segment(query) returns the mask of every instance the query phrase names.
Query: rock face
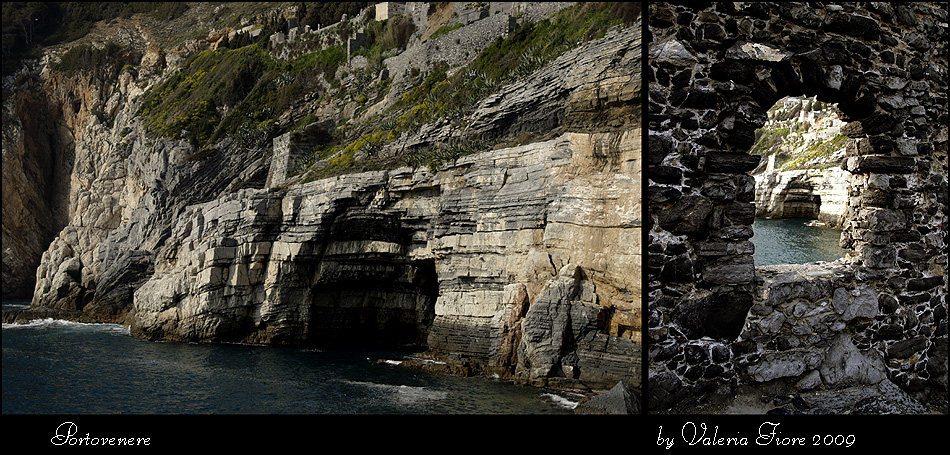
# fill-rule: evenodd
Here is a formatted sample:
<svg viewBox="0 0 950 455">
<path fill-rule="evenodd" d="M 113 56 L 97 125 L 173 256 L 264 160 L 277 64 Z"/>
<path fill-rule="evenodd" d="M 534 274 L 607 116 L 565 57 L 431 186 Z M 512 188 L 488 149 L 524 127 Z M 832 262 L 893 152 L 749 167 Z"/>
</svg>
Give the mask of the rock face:
<svg viewBox="0 0 950 455">
<path fill-rule="evenodd" d="M 763 157 L 762 163 L 752 173 L 756 183 L 756 217 L 785 218 L 813 218 L 826 225 L 841 228 L 849 196 L 850 174 L 840 167 L 846 152 L 847 138 L 840 133 L 844 123 L 834 114 L 833 109 L 812 98 L 788 97 L 775 104 L 769 111 L 769 118 L 764 127 L 755 133 L 761 137 L 752 150 Z"/>
<path fill-rule="evenodd" d="M 842 227 L 847 202 L 850 174 L 842 169 L 827 169 L 823 170 L 799 170 L 756 174 L 755 217 L 794 218 L 813 218 L 824 224 L 834 227 Z"/>
<path fill-rule="evenodd" d="M 409 168 L 351 175 L 295 186 L 285 192 L 271 189 L 244 190 L 202 205 L 191 206 L 179 217 L 167 244 L 158 252 L 154 275 L 137 289 L 129 316 L 132 332 L 152 339 L 265 343 L 378 342 L 427 344 L 428 355 L 465 365 L 473 371 L 514 376 L 534 382 L 605 387 L 621 379 L 635 384 L 639 374 L 639 284 L 634 273 L 639 263 L 639 205 L 634 203 L 639 186 L 633 170 L 639 151 L 637 129 L 623 134 L 567 134 L 555 140 L 466 157 L 435 174 Z M 621 167 L 592 169 L 595 149 L 613 158 Z"/>
<path fill-rule="evenodd" d="M 35 270 L 39 263 L 40 257 L 54 235 L 65 223 L 65 211 L 62 195 L 55 196 L 56 186 L 53 182 L 63 180 L 49 175 L 62 168 L 51 162 L 56 155 L 51 152 L 50 138 L 40 131 L 51 130 L 50 125 L 42 123 L 49 115 L 32 116 L 21 120 L 18 112 L 42 110 L 30 97 L 20 95 L 15 101 L 4 105 L 3 118 L 3 137 L 2 198 L 3 202 L 2 225 L 3 260 L 2 273 L 2 293 L 4 297 L 11 296 L 21 297 L 30 295 L 35 285 Z"/>
<path fill-rule="evenodd" d="M 385 65 L 392 76 L 394 85 L 403 85 L 412 83 L 406 79 L 411 68 L 424 68 L 441 61 L 453 66 L 465 63 L 469 59 L 468 55 L 484 48 L 499 36 L 508 33 L 512 16 L 517 16 L 520 21 L 533 22 L 549 17 L 556 12 L 571 5 L 571 2 L 526 2 L 522 3 L 488 2 L 483 3 L 485 10 L 481 11 L 474 3 L 458 3 L 439 5 L 436 9 L 446 8 L 446 18 L 444 25 L 448 27 L 459 24 L 466 24 L 465 30 L 454 30 L 432 40 L 425 38 L 433 43 L 425 46 L 411 46 L 406 51 L 387 59 Z M 427 19 L 430 5 L 419 2 L 405 5 L 414 10 L 405 12 L 415 23 L 418 30 L 425 30 L 428 24 L 431 31 L 435 31 Z"/>
<path fill-rule="evenodd" d="M 891 4 L 715 3 L 696 7 L 665 3 L 650 3 L 649 100 L 647 262 L 650 378 L 650 409 L 658 410 L 717 394 L 733 396 L 746 385 L 767 383 L 789 394 L 806 385 L 827 391 L 853 383 L 870 384 L 885 377 L 919 400 L 929 401 L 946 413 L 947 109 L 946 4 Z M 764 195 L 757 200 L 752 172 L 760 165 L 760 156 L 749 154 L 771 107 L 785 96 L 803 96 L 835 104 L 847 142 L 842 168 L 851 174 L 843 216 L 841 244 L 853 259 L 818 272 L 834 277 L 814 282 L 777 282 L 753 263 L 752 224 Z M 804 179 L 791 180 L 783 192 L 805 194 Z"/>
<path fill-rule="evenodd" d="M 134 335 L 156 340 L 285 344 L 425 344 L 425 356 L 442 360 L 452 372 L 497 375 L 535 384 L 606 390 L 621 381 L 639 388 L 641 371 L 640 302 L 641 225 L 640 94 L 640 26 L 618 29 L 569 53 L 478 106 L 470 119 L 480 137 L 503 137 L 524 132 L 544 133 L 546 140 L 464 156 L 436 170 L 408 168 L 351 174 L 307 183 L 267 182 L 275 159 L 287 168 L 291 155 L 243 147 L 225 138 L 204 157 L 186 140 L 149 139 L 135 114 L 137 93 L 156 79 L 134 81 L 133 74 L 106 100 L 96 98 L 95 107 L 110 105 L 108 123 L 93 117 L 77 132 L 76 165 L 71 172 L 70 219 L 44 252 L 37 270 L 33 306 L 129 324 Z M 451 140 L 454 132 L 429 124 L 410 138 L 410 145 L 422 147 Z M 289 150 L 282 135 L 274 144 L 276 150 Z"/>
<path fill-rule="evenodd" d="M 612 415 L 636 415 L 641 414 L 641 404 L 640 397 L 637 393 L 624 383 L 620 382 L 607 392 L 580 403 L 575 409 L 575 414 Z"/>
</svg>

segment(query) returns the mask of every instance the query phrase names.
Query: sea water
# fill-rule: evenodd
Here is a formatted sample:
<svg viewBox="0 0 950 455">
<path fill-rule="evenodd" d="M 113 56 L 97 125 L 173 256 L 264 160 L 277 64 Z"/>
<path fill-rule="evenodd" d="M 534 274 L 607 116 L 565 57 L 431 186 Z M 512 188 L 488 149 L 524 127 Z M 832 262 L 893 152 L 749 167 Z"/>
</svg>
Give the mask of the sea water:
<svg viewBox="0 0 950 455">
<path fill-rule="evenodd" d="M 24 324 L 2 324 L 2 414 L 337 414 L 360 415 L 415 414 L 570 414 L 581 397 L 485 377 L 451 377 L 400 366 L 398 362 L 417 351 L 410 348 L 381 351 L 363 350 L 339 350 L 230 344 L 202 344 L 148 341 L 131 336 L 124 326 L 113 324 L 86 324 L 55 320 L 40 320 Z M 25 308 L 29 302 L 4 301 L 4 309 Z"/>
<path fill-rule="evenodd" d="M 846 252 L 839 244 L 841 230 L 820 225 L 811 219 L 801 218 L 756 218 L 753 224 L 753 236 L 751 240 L 755 246 L 754 259 L 755 265 L 798 264 L 819 261 L 831 262 L 845 256 Z"/>
</svg>

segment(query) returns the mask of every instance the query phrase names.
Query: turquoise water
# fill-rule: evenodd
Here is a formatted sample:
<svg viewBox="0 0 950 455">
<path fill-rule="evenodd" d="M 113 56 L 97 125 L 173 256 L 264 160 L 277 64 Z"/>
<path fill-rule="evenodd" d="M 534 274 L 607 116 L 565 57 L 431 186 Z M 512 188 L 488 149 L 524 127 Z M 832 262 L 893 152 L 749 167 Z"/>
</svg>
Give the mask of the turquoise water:
<svg viewBox="0 0 950 455">
<path fill-rule="evenodd" d="M 353 415 L 420 414 L 570 414 L 579 397 L 483 377 L 463 378 L 437 375 L 393 364 L 413 353 L 412 349 L 385 351 L 343 351 L 227 344 L 197 344 L 150 342 L 130 336 L 126 328 L 113 324 L 84 324 L 51 320 L 19 325 L 3 324 L 2 391 L 2 414 L 349 414 Z M 4 309 L 26 305 L 22 302 L 4 302 Z"/>
<path fill-rule="evenodd" d="M 787 218 L 777 219 L 756 218 L 753 227 L 754 235 L 751 240 L 755 246 L 754 260 L 756 266 L 782 264 L 800 264 L 817 261 L 823 261 L 830 262 L 845 256 L 846 251 L 839 246 L 841 231 L 833 228 L 809 225 L 815 220 L 800 218 Z"/>
</svg>

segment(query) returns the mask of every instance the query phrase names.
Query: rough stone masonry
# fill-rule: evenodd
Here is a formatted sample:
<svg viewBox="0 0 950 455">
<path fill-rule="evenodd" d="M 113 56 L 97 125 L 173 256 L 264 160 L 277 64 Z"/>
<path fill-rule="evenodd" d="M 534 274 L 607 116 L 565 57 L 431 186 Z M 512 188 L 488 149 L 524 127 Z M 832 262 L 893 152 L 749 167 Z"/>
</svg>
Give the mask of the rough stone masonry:
<svg viewBox="0 0 950 455">
<path fill-rule="evenodd" d="M 647 162 L 649 229 L 647 276 L 650 409 L 662 410 L 698 400 L 693 397 L 731 396 L 747 385 L 794 394 L 810 391 L 832 391 L 854 386 L 881 387 L 892 382 L 920 401 L 946 404 L 947 374 L 947 4 L 925 3 L 847 3 L 835 4 L 719 2 L 689 6 L 652 2 L 649 12 L 649 60 L 645 76 L 649 85 Z M 759 164 L 759 157 L 748 154 L 756 130 L 767 121 L 766 110 L 784 96 L 816 96 L 822 102 L 835 103 L 850 143 L 842 167 L 851 174 L 841 245 L 849 251 L 848 257 L 835 263 L 758 269 L 753 262 L 754 179 L 749 173 Z"/>
</svg>

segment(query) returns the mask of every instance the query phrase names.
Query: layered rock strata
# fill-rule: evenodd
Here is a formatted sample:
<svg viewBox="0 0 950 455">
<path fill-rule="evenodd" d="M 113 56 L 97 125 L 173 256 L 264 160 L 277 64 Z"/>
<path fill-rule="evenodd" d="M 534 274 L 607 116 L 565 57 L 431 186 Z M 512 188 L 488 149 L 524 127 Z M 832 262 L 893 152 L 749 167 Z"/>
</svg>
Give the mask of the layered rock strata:
<svg viewBox="0 0 950 455">
<path fill-rule="evenodd" d="M 156 340 L 289 344 L 418 343 L 428 347 L 426 355 L 456 374 L 495 374 L 537 384 L 603 390 L 623 381 L 634 388 L 640 386 L 640 222 L 639 27 L 629 27 L 567 53 L 526 80 L 509 85 L 475 111 L 469 137 L 500 139 L 526 131 L 543 133 L 547 140 L 466 156 L 433 172 L 410 168 L 345 175 L 303 184 L 287 181 L 267 186 L 272 150 L 246 149 L 226 138 L 201 155 L 187 141 L 150 139 L 132 114 L 137 110 L 134 93 L 155 79 L 129 84 L 112 99 L 109 122 L 93 121 L 80 130 L 73 180 L 84 182 L 69 221 L 42 256 L 32 305 L 130 324 L 133 334 Z M 430 124 L 412 138 L 412 147 L 427 147 L 457 139 L 457 131 Z"/>
<path fill-rule="evenodd" d="M 841 228 L 847 203 L 850 173 L 840 169 L 804 170 L 762 173 L 755 176 L 756 188 L 754 203 L 755 203 L 755 217 L 792 218 L 813 218 L 826 225 Z"/>
<path fill-rule="evenodd" d="M 753 171 L 759 164 L 759 157 L 746 154 L 755 141 L 755 130 L 767 122 L 767 109 L 786 95 L 816 96 L 822 103 L 837 103 L 838 117 L 847 124 L 841 130 L 849 139 L 843 167 L 851 174 L 841 242 L 854 261 L 827 271 L 841 278 L 853 276 L 855 284 L 841 287 L 851 296 L 873 296 L 879 303 L 878 313 L 863 313 L 833 326 L 833 338 L 812 341 L 799 332 L 807 358 L 821 358 L 830 346 L 862 348 L 880 373 L 912 395 L 946 409 L 947 369 L 946 267 L 947 183 L 947 10 L 945 4 L 825 4 L 819 7 L 802 3 L 718 3 L 695 7 L 664 3 L 650 3 L 649 133 L 648 166 L 649 189 L 648 302 L 651 409 L 661 409 L 688 401 L 695 404 L 710 395 L 732 396 L 751 379 L 724 365 L 741 356 L 794 357 L 791 344 L 742 344 L 743 329 L 757 320 L 762 283 L 753 261 L 752 226 L 756 209 Z M 809 313 L 819 301 L 835 302 L 831 300 L 811 300 L 800 306 L 792 295 L 769 308 L 799 307 Z M 788 360 L 807 374 L 821 363 Z M 786 393 L 794 390 L 794 383 L 776 378 Z M 790 330 L 813 330 L 808 326 L 790 325 Z"/>
<path fill-rule="evenodd" d="M 433 175 L 424 170 L 403 169 L 349 175 L 296 186 L 285 191 L 247 189 L 186 210 L 173 227 L 168 243 L 157 253 L 154 275 L 137 289 L 129 318 L 132 332 L 152 339 L 270 343 L 382 342 L 427 344 L 429 356 L 464 365 L 472 372 L 495 373 L 535 381 L 608 387 L 620 379 L 636 384 L 639 373 L 639 282 L 635 273 L 639 263 L 639 181 L 635 178 L 639 138 L 637 129 L 627 133 L 591 135 L 572 132 L 554 140 L 467 157 Z M 595 149 L 616 158 L 624 168 L 593 169 Z"/>
</svg>

